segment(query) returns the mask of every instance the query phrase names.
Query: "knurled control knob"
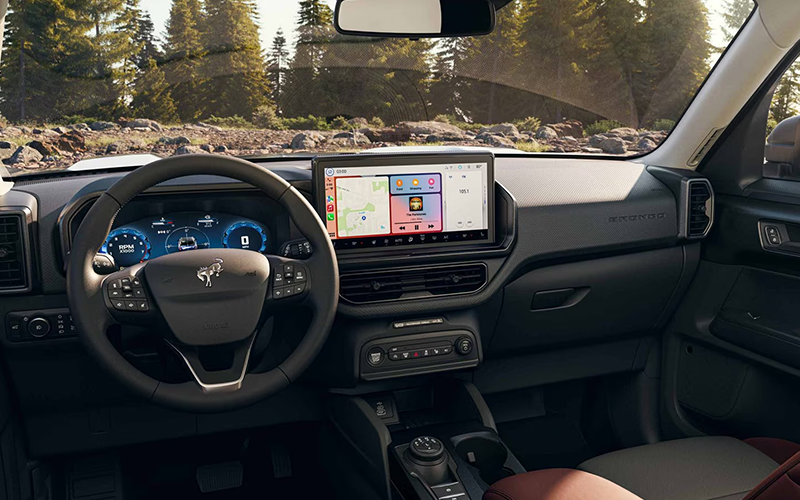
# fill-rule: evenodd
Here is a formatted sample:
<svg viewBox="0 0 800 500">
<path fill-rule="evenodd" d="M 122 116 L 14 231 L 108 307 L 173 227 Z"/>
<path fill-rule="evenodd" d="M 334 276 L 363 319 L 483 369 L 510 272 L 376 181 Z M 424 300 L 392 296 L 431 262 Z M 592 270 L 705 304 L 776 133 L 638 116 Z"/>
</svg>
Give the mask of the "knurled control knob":
<svg viewBox="0 0 800 500">
<path fill-rule="evenodd" d="M 473 340 L 468 337 L 461 337 L 456 341 L 455 346 L 456 352 L 462 355 L 467 355 L 471 353 L 473 349 Z"/>
<path fill-rule="evenodd" d="M 428 462 L 433 462 L 441 459 L 444 454 L 444 447 L 440 440 L 429 436 L 423 436 L 417 438 L 412 441 L 409 451 L 412 457 L 419 461 Z"/>
<path fill-rule="evenodd" d="M 36 317 L 29 322 L 28 326 L 28 330 L 31 335 L 37 338 L 41 338 L 45 336 L 49 333 L 51 329 L 51 325 L 49 321 L 42 317 Z"/>
</svg>

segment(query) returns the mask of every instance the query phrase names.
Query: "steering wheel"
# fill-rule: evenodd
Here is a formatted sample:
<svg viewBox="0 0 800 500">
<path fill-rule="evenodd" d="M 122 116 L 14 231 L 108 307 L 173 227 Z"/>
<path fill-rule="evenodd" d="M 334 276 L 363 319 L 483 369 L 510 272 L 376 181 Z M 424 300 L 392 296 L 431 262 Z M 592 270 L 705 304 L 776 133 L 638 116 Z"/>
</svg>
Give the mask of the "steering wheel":
<svg viewBox="0 0 800 500">
<path fill-rule="evenodd" d="M 327 232 L 314 209 L 303 196 L 288 183 L 262 166 L 232 157 L 206 155 L 186 155 L 163 159 L 134 170 L 109 188 L 93 205 L 82 222 L 74 239 L 67 272 L 67 291 L 72 315 L 80 338 L 90 354 L 109 372 L 125 385 L 152 402 L 175 409 L 193 412 L 227 411 L 251 405 L 276 393 L 297 379 L 316 357 L 327 338 L 336 313 L 339 293 L 338 263 Z M 95 274 L 93 260 L 104 242 L 120 209 L 135 196 L 164 181 L 189 175 L 217 175 L 241 181 L 258 188 L 282 206 L 313 248 L 313 255 L 303 262 L 241 249 L 198 249 L 165 255 L 105 276 Z M 195 381 L 180 383 L 167 383 L 154 379 L 135 368 L 116 350 L 106 332 L 113 324 L 143 326 L 163 338 L 185 363 Z M 308 306 L 313 315 L 307 332 L 292 353 L 278 366 L 263 373 L 247 373 L 251 350 L 259 330 L 266 320 L 290 303 Z M 204 362 L 208 352 L 225 353 L 229 363 L 208 368 Z"/>
</svg>

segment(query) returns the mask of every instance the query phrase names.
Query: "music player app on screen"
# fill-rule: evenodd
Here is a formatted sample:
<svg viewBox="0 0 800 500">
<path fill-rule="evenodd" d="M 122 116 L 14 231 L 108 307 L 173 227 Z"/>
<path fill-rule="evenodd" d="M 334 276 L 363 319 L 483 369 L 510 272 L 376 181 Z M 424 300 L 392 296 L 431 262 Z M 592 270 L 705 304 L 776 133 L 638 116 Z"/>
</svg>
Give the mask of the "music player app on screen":
<svg viewBox="0 0 800 500">
<path fill-rule="evenodd" d="M 326 225 L 333 240 L 352 240 L 352 246 L 367 239 L 370 246 L 391 246 L 405 244 L 430 243 L 485 239 L 489 224 L 487 197 L 488 176 L 486 163 L 444 165 L 415 165 L 384 167 L 327 168 L 324 173 Z"/>
</svg>

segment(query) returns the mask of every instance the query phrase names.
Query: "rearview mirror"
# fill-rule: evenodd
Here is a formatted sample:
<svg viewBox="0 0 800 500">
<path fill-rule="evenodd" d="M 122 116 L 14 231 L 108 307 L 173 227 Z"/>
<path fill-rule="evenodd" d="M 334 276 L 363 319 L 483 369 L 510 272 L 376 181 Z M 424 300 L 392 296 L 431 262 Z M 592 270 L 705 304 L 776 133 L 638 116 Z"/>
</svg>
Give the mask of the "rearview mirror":
<svg viewBox="0 0 800 500">
<path fill-rule="evenodd" d="M 486 35 L 492 32 L 495 26 L 495 6 L 491 0 L 338 0 L 335 11 L 335 27 L 338 32 L 346 35 L 384 37 L 401 37 L 418 38 Z"/>
</svg>

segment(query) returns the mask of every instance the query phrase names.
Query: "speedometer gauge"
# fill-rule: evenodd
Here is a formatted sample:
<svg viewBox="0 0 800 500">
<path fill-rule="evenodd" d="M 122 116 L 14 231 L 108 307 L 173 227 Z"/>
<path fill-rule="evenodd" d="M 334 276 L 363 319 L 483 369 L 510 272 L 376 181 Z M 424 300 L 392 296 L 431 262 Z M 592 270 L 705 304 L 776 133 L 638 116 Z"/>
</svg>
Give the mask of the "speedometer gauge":
<svg viewBox="0 0 800 500">
<path fill-rule="evenodd" d="M 223 235 L 223 246 L 227 248 L 235 248 L 252 250 L 260 252 L 264 252 L 267 246 L 268 238 L 265 230 L 258 225 L 252 222 L 243 221 L 234 223 L 226 229 Z"/>
<path fill-rule="evenodd" d="M 146 235 L 135 229 L 123 227 L 116 229 L 110 233 L 100 252 L 111 255 L 117 265 L 121 268 L 126 268 L 149 259 L 151 247 Z"/>
</svg>

